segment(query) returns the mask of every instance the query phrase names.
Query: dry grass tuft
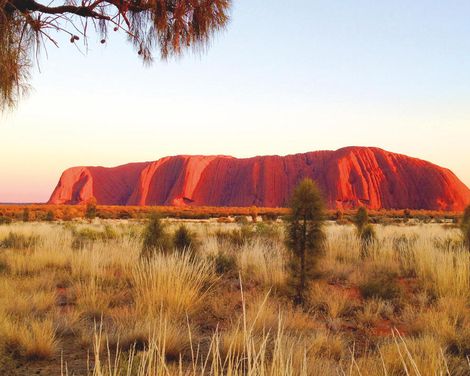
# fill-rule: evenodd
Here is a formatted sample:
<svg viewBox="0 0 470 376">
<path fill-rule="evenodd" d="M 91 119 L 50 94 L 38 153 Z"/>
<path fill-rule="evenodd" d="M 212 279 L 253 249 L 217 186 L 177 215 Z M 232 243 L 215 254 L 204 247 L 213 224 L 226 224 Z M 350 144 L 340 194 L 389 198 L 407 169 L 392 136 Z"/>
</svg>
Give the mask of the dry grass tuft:
<svg viewBox="0 0 470 376">
<path fill-rule="evenodd" d="M 190 255 L 177 253 L 170 255 L 157 255 L 149 260 L 143 260 L 133 269 L 132 280 L 136 308 L 139 313 L 145 316 L 155 317 L 162 310 L 168 314 L 178 316 L 193 313 L 199 309 L 208 290 L 215 281 L 215 277 L 211 263 L 202 259 L 194 259 Z"/>
</svg>

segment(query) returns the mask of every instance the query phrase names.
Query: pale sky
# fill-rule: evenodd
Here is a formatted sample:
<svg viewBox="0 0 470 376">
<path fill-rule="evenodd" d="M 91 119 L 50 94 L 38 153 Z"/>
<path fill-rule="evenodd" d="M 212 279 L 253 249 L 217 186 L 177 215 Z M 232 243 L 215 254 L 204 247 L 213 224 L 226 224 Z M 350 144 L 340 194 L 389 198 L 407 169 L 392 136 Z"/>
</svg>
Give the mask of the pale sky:
<svg viewBox="0 0 470 376">
<path fill-rule="evenodd" d="M 232 20 L 226 31 L 216 36 L 207 52 L 198 55 L 190 54 L 168 62 L 155 62 L 150 68 L 144 67 L 132 47 L 116 33 L 105 46 L 92 39 L 89 53 L 84 57 L 69 43 L 62 43 L 59 49 L 50 46 L 41 59 L 41 71 L 33 70 L 33 90 L 15 111 L 0 117 L 0 202 L 42 202 L 48 199 L 63 170 L 75 165 L 94 165 L 113 166 L 130 162 L 155 160 L 163 156 L 181 154 L 222 154 L 243 157 L 270 154 L 281 155 L 354 145 L 375 146 L 427 160 L 450 169 L 470 186 L 470 1 L 406 0 L 385 1 L 369 0 L 256 0 L 234 0 Z"/>
</svg>

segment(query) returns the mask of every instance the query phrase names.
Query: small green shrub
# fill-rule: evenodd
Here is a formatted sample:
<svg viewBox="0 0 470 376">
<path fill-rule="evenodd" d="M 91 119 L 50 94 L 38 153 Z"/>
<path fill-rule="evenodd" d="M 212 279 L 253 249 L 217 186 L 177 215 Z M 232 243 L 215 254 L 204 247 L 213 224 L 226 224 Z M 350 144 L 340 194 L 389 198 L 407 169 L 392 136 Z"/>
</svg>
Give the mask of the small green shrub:
<svg viewBox="0 0 470 376">
<path fill-rule="evenodd" d="M 236 223 L 241 224 L 247 224 L 249 222 L 246 216 L 235 216 L 234 220 L 235 220 Z"/>
<path fill-rule="evenodd" d="M 23 222 L 29 222 L 30 220 L 30 212 L 29 208 L 25 208 L 23 211 L 22 218 Z"/>
<path fill-rule="evenodd" d="M 216 273 L 220 275 L 230 273 L 236 271 L 237 267 L 236 259 L 235 256 L 227 253 L 221 252 L 219 252 L 214 258 L 213 256 L 213 261 L 215 268 Z"/>
<path fill-rule="evenodd" d="M 6 238 L 0 242 L 0 248 L 23 249 L 31 248 L 37 244 L 40 238 L 36 235 L 29 235 L 29 236 L 22 234 L 18 234 L 11 231 Z"/>
<path fill-rule="evenodd" d="M 338 221 L 342 221 L 344 218 L 344 214 L 341 210 L 337 210 L 339 211 L 336 211 L 335 216 L 335 220 Z"/>
<path fill-rule="evenodd" d="M 273 222 L 277 221 L 278 217 L 278 215 L 274 213 L 267 213 L 262 216 L 263 217 L 263 221 L 269 221 Z"/>
<path fill-rule="evenodd" d="M 468 206 L 465 210 L 461 222 L 460 227 L 462 235 L 463 241 L 467 249 L 470 250 L 470 206 Z"/>
<path fill-rule="evenodd" d="M 55 216 L 53 211 L 49 210 L 46 215 L 45 220 L 50 222 L 55 220 Z"/>
<path fill-rule="evenodd" d="M 7 225 L 12 223 L 12 219 L 8 217 L 4 216 L 0 216 L 0 225 Z"/>
<path fill-rule="evenodd" d="M 391 300 L 397 298 L 401 295 L 401 289 L 395 279 L 394 275 L 388 274 L 385 272 L 382 274 L 377 274 L 373 276 L 367 281 L 359 286 L 359 289 L 362 295 L 366 299 L 376 299 Z"/>
<path fill-rule="evenodd" d="M 372 244 L 376 239 L 376 234 L 374 229 L 372 225 L 370 224 L 366 224 L 360 233 L 361 247 L 361 255 L 363 258 L 368 256 L 369 254 L 369 249 Z"/>
<path fill-rule="evenodd" d="M 447 236 L 443 237 L 435 237 L 433 240 L 433 244 L 435 248 L 445 251 L 455 251 L 459 249 L 461 249 L 462 245 L 463 242 L 465 246 L 465 240 L 460 239 L 456 239 L 451 236 Z"/>
<path fill-rule="evenodd" d="M 101 232 L 88 228 L 84 228 L 79 230 L 72 229 L 72 249 L 81 249 L 89 246 L 93 244 L 97 240 L 101 238 Z"/>
<path fill-rule="evenodd" d="M 415 245 L 418 239 L 417 235 L 412 235 L 408 236 L 404 234 L 401 235 L 396 237 L 394 237 L 392 242 L 394 251 L 397 252 L 410 251 Z"/>
<path fill-rule="evenodd" d="M 153 253 L 158 252 L 162 252 L 167 253 L 171 248 L 171 237 L 167 234 L 165 226 L 162 222 L 157 214 L 152 214 L 144 230 L 143 237 L 143 245 L 141 253 L 141 257 L 151 257 Z"/>
<path fill-rule="evenodd" d="M 118 236 L 112 227 L 106 224 L 103 231 L 101 231 L 86 227 L 78 230 L 72 227 L 72 249 L 81 249 L 90 246 L 97 241 L 106 241 L 118 238 Z"/>
<path fill-rule="evenodd" d="M 131 213 L 127 211 L 123 210 L 118 213 L 117 218 L 122 219 L 131 219 L 132 217 L 132 213 Z"/>
<path fill-rule="evenodd" d="M 97 212 L 96 199 L 93 198 L 89 200 L 86 205 L 85 218 L 89 220 L 90 220 L 94 219 L 97 215 Z"/>
<path fill-rule="evenodd" d="M 196 235 L 189 230 L 184 224 L 181 224 L 175 232 L 173 236 L 173 244 L 176 250 L 183 252 L 184 251 L 188 251 L 190 248 L 193 252 L 197 246 Z"/>
<path fill-rule="evenodd" d="M 249 241 L 253 239 L 256 234 L 253 224 L 244 224 L 240 228 L 234 229 L 230 231 L 223 231 L 219 230 L 214 233 L 219 243 L 229 243 L 235 247 L 239 247 Z"/>
</svg>

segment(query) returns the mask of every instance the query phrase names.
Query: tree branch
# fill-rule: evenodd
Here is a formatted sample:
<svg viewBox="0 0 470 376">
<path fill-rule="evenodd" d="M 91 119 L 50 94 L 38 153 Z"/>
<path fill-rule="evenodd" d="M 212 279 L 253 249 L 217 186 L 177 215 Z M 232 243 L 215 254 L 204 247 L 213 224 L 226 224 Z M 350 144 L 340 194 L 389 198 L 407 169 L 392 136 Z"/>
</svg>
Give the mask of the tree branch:
<svg viewBox="0 0 470 376">
<path fill-rule="evenodd" d="M 110 17 L 101 13 L 94 11 L 94 7 L 95 8 L 102 2 L 101 0 L 89 6 L 84 6 L 64 5 L 55 7 L 51 7 L 38 3 L 33 0 L 14 0 L 10 3 L 17 9 L 23 12 L 28 11 L 35 12 L 39 12 L 47 14 L 60 14 L 69 13 L 84 17 L 88 17 L 97 19 L 110 20 Z"/>
</svg>

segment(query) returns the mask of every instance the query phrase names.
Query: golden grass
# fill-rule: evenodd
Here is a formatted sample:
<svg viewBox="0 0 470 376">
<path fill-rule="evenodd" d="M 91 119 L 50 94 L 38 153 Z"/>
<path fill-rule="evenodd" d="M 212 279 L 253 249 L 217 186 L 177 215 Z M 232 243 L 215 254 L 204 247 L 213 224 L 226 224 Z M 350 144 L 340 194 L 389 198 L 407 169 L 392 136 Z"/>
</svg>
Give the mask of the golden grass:
<svg viewBox="0 0 470 376">
<path fill-rule="evenodd" d="M 242 276 L 245 280 L 252 280 L 268 287 L 280 287 L 284 285 L 287 279 L 286 262 L 286 257 L 284 248 L 280 245 L 272 246 L 271 244 L 263 243 L 259 238 L 253 242 L 247 243 L 237 252 L 237 263 L 241 272 Z"/>
<path fill-rule="evenodd" d="M 59 355 L 64 342 L 74 343 L 86 362 L 86 352 L 92 347 L 92 375 L 138 375 L 362 375 L 431 375 L 438 374 L 467 375 L 470 369 L 466 357 L 470 352 L 470 256 L 459 244 L 459 231 L 434 224 L 422 226 L 375 226 L 377 241 L 372 244 L 368 257 L 363 257 L 352 226 L 326 225 L 327 244 L 325 253 L 318 264 L 319 278 L 311 285 L 308 304 L 304 307 L 293 306 L 286 291 L 289 253 L 285 250 L 281 239 L 266 239 L 256 236 L 240 247 L 218 241 L 213 234 L 218 230 L 238 228 L 236 224 L 208 223 L 187 224 L 202 242 L 197 257 L 184 254 L 155 255 L 151 260 L 140 260 L 141 223 L 96 221 L 92 224 L 58 224 L 18 223 L 0 227 L 0 241 L 12 232 L 26 236 L 36 235 L 41 241 L 26 249 L 3 248 L 0 254 L 0 341 L 2 356 L 32 362 L 37 359 L 50 359 Z M 391 299 L 360 296 L 359 287 L 377 279 L 377 275 L 385 275 L 401 293 Z M 73 228 L 112 233 L 110 237 L 102 237 L 73 248 Z M 216 274 L 216 257 L 221 254 L 229 255 L 234 261 L 233 270 Z M 238 274 L 244 282 L 241 290 Z"/>
<path fill-rule="evenodd" d="M 192 313 L 198 309 L 207 291 L 215 281 L 212 265 L 207 260 L 193 258 L 188 254 L 175 253 L 167 256 L 160 254 L 155 255 L 152 259 L 140 261 L 133 270 L 132 281 L 136 308 L 141 314 L 153 316 L 163 310 L 168 314 L 181 315 Z"/>
<path fill-rule="evenodd" d="M 1 337 L 0 342 L 6 351 L 12 353 L 16 356 L 20 356 L 30 360 L 37 360 L 50 358 L 54 355 L 57 349 L 56 331 L 52 320 L 47 319 L 41 320 L 37 320 L 33 318 L 23 318 L 22 321 L 4 316 L 0 322 L 0 331 Z"/>
</svg>

